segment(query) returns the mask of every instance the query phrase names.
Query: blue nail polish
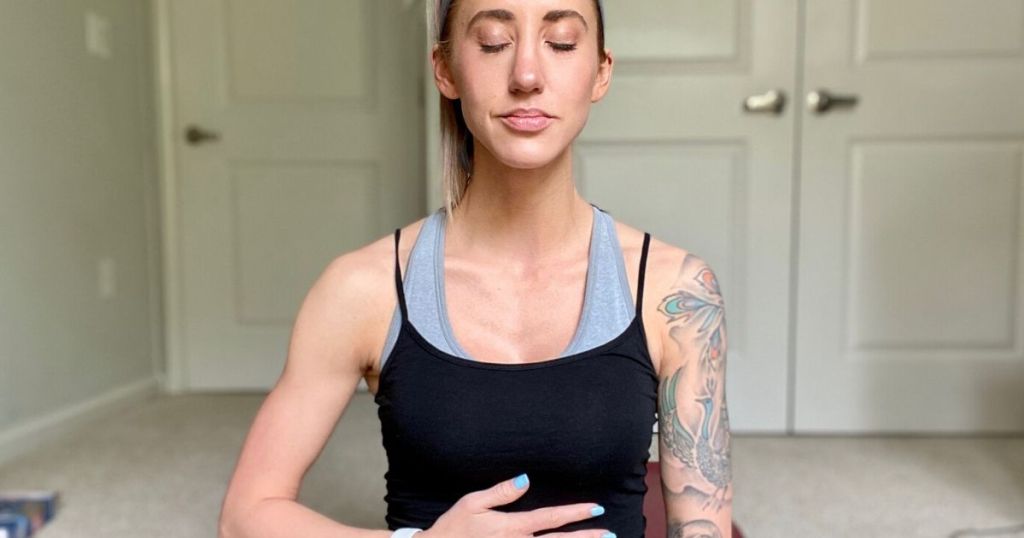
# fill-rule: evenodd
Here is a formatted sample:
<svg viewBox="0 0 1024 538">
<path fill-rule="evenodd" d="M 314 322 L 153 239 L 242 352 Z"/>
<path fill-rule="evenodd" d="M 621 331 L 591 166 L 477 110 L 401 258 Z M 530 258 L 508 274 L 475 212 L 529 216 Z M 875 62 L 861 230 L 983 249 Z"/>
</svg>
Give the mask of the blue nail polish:
<svg viewBox="0 0 1024 538">
<path fill-rule="evenodd" d="M 602 538 L 616 538 L 616 534 L 611 532 L 607 532 L 602 535 Z"/>
<path fill-rule="evenodd" d="M 524 473 L 515 478 L 514 484 L 517 488 L 522 489 L 529 483 L 528 476 Z"/>
<path fill-rule="evenodd" d="M 605 511 L 604 507 L 600 505 L 599 505 L 592 508 L 591 511 L 592 516 L 595 516 L 602 515 Z"/>
</svg>

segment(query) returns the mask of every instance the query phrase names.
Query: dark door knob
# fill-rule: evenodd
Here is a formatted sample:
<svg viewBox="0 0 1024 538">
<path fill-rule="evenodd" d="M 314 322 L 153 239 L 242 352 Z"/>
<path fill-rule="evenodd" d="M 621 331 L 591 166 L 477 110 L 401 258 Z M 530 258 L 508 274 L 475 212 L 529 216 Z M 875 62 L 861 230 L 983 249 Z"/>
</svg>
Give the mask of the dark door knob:
<svg viewBox="0 0 1024 538">
<path fill-rule="evenodd" d="M 218 140 L 220 136 L 218 132 L 207 130 L 195 125 L 190 125 L 186 128 L 185 135 L 186 142 L 191 145 L 198 145 L 208 141 Z"/>
</svg>

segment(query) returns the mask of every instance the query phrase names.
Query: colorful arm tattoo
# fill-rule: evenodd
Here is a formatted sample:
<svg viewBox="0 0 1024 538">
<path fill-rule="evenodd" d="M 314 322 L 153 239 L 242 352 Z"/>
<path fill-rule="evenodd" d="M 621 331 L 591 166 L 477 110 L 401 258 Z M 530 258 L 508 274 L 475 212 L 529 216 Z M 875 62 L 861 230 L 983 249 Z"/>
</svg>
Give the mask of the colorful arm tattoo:
<svg viewBox="0 0 1024 538">
<path fill-rule="evenodd" d="M 662 373 L 659 388 L 659 437 L 664 449 L 660 457 L 669 459 L 684 471 L 685 479 L 662 476 L 662 486 L 666 502 L 692 501 L 703 510 L 711 509 L 716 513 L 727 507 L 731 509 L 731 440 L 724 382 L 727 335 L 723 300 L 715 274 L 702 258 L 688 253 L 684 259 L 672 291 L 659 302 L 658 311 L 665 315 L 671 341 L 667 343 L 665 364 L 671 364 L 674 369 L 670 374 L 668 368 Z M 717 538 L 725 535 L 715 523 L 705 517 L 698 517 L 684 521 L 670 516 L 668 537 L 702 537 Z M 681 488 L 672 489 L 668 484 L 685 482 Z"/>
</svg>

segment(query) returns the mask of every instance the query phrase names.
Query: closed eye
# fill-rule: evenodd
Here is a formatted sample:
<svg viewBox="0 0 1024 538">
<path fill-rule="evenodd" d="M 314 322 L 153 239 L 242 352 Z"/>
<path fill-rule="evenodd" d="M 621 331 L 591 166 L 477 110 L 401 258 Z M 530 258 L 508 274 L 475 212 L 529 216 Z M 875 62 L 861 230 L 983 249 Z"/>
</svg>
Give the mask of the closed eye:
<svg viewBox="0 0 1024 538">
<path fill-rule="evenodd" d="M 555 50 L 559 52 L 570 52 L 576 50 L 577 46 L 575 43 L 562 43 L 548 42 L 552 47 Z M 505 49 L 511 43 L 505 43 L 498 45 L 481 45 L 481 50 L 486 53 L 496 53 Z"/>
<path fill-rule="evenodd" d="M 505 48 L 510 44 L 508 43 L 498 45 L 481 45 L 481 50 L 486 53 L 494 53 L 499 52 Z"/>
</svg>

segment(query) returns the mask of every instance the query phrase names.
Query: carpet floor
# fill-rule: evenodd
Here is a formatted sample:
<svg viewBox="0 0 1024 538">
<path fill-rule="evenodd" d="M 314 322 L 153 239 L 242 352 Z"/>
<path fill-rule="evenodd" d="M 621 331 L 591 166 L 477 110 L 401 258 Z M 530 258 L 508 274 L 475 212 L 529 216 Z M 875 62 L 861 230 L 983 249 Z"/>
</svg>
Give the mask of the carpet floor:
<svg viewBox="0 0 1024 538">
<path fill-rule="evenodd" d="M 820 437 L 733 435 L 734 519 L 748 538 L 793 537 L 895 537 L 1006 536 L 1024 537 L 1024 528 L 1009 529 L 1024 522 L 1024 437 Z M 265 394 L 193 394 L 177 396 L 158 396 L 130 410 L 91 425 L 0 467 L 0 489 L 59 489 L 62 504 L 55 519 L 38 533 L 38 538 L 215 537 L 221 502 L 245 435 Z M 306 477 L 298 501 L 345 524 L 384 530 L 384 474 L 386 467 L 375 403 L 369 393 L 356 393 L 327 446 Z M 955 534 L 959 529 L 975 529 L 979 532 Z"/>
</svg>

